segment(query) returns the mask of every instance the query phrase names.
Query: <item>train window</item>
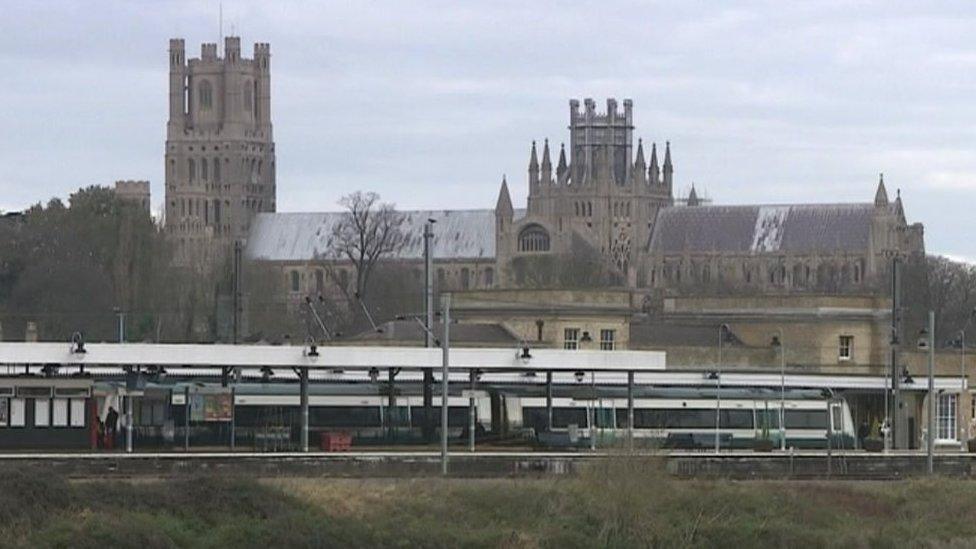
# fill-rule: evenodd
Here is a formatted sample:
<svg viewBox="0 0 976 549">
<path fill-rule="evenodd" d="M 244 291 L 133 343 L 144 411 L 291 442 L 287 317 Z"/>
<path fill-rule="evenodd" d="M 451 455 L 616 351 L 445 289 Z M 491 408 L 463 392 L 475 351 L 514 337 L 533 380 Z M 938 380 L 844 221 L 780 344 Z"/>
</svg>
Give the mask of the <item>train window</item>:
<svg viewBox="0 0 976 549">
<path fill-rule="evenodd" d="M 840 405 L 835 404 L 831 407 L 832 415 L 832 429 L 838 431 L 843 430 L 843 420 L 842 409 Z"/>
<path fill-rule="evenodd" d="M 387 423 L 387 425 L 400 426 L 408 426 L 409 418 L 409 408 L 406 406 L 396 406 L 392 408 L 387 406 L 382 409 Z"/>
<path fill-rule="evenodd" d="M 616 408 L 616 424 L 618 428 L 628 428 L 629 424 L 628 419 L 628 412 L 627 408 Z M 636 415 L 636 409 L 635 412 Z"/>
<path fill-rule="evenodd" d="M 663 429 L 666 425 L 666 410 L 648 409 L 640 409 L 634 411 L 635 417 L 635 428 L 640 428 Z"/>
<path fill-rule="evenodd" d="M 542 432 L 547 430 L 548 419 L 546 407 L 525 407 L 522 412 L 523 414 L 523 427 L 534 429 L 537 432 Z"/>
<path fill-rule="evenodd" d="M 670 428 L 714 428 L 715 416 L 714 410 L 704 409 L 682 409 L 678 410 L 668 410 L 667 426 Z"/>
<path fill-rule="evenodd" d="M 9 411 L 8 403 L 10 399 L 5 397 L 0 397 L 0 427 L 4 427 L 8 426 L 9 422 Z"/>
<path fill-rule="evenodd" d="M 467 406 L 450 406 L 448 412 L 448 425 L 451 427 L 463 427 L 468 425 L 469 421 L 469 410 Z M 411 420 L 414 427 L 419 427 L 423 425 L 423 418 L 424 408 L 421 406 L 415 406 L 410 409 Z M 433 417 L 431 419 L 435 427 L 439 427 L 441 423 L 441 409 L 439 405 L 435 405 L 432 410 Z"/>
<path fill-rule="evenodd" d="M 827 415 L 825 410 L 786 410 L 785 415 L 785 423 L 787 428 L 796 429 L 827 429 Z"/>
<path fill-rule="evenodd" d="M 779 429 L 779 409 L 769 409 L 761 410 L 763 409 L 757 411 L 757 423 L 756 428 L 761 430 L 764 426 L 769 430 Z"/>
<path fill-rule="evenodd" d="M 582 428 L 588 427 L 587 414 L 587 410 L 584 406 L 579 408 L 553 408 L 553 426 L 556 428 L 566 428 L 569 424 L 574 424 Z"/>
<path fill-rule="evenodd" d="M 614 422 L 613 408 L 594 408 L 595 418 L 595 427 L 600 428 L 611 429 L 615 427 Z"/>
<path fill-rule="evenodd" d="M 380 425 L 380 412 L 378 406 L 317 406 L 310 409 L 310 424 L 322 427 L 368 427 Z"/>
<path fill-rule="evenodd" d="M 722 410 L 721 415 L 720 424 L 722 428 L 733 429 L 753 429 L 753 414 L 751 410 Z"/>
</svg>

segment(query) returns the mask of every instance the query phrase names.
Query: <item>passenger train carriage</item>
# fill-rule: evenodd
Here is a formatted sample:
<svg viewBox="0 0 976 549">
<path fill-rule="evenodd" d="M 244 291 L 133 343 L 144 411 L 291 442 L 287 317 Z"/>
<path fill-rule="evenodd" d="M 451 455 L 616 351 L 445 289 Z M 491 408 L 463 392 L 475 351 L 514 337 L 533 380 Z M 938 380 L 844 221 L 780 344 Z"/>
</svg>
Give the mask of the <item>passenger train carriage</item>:
<svg viewBox="0 0 976 549">
<path fill-rule="evenodd" d="M 780 391 L 731 389 L 722 391 L 718 400 L 716 390 L 676 389 L 653 389 L 634 399 L 634 438 L 640 444 L 677 448 L 714 448 L 717 428 L 721 448 L 752 448 L 770 443 L 775 447 L 780 447 Z M 628 407 L 626 398 L 587 399 L 573 398 L 553 398 L 552 429 L 548 430 L 548 416 L 545 397 L 507 397 L 506 402 L 507 419 L 511 428 L 532 430 L 543 443 L 551 445 L 588 445 L 592 436 L 597 444 L 607 444 L 628 434 Z M 787 447 L 804 448 L 827 448 L 829 435 L 832 448 L 854 448 L 855 433 L 850 410 L 844 399 L 826 399 L 821 391 L 788 390 L 785 394 L 785 434 Z"/>
</svg>

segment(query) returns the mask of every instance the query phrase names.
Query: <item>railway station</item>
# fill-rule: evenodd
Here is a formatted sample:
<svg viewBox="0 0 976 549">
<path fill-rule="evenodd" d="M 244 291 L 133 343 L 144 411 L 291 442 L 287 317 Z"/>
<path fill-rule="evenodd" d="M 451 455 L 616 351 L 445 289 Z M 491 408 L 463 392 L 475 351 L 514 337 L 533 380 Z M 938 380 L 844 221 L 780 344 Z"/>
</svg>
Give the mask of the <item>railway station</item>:
<svg viewBox="0 0 976 549">
<path fill-rule="evenodd" d="M 137 452 L 226 450 L 260 452 L 417 449 L 438 441 L 475 449 L 599 450 L 621 446 L 691 450 L 864 448 L 848 399 L 888 394 L 891 384 L 881 376 L 731 372 L 668 370 L 664 351 L 602 351 L 519 348 L 435 348 L 397 347 L 64 343 L 0 342 L 0 442 L 5 450 L 48 450 Z M 922 417 L 928 387 L 926 379 L 904 379 L 900 385 L 904 402 Z M 933 390 L 940 392 L 965 390 L 964 378 L 941 376 L 933 379 Z M 424 391 L 424 371 L 433 372 L 433 389 Z M 447 406 L 441 401 L 446 387 Z"/>
</svg>

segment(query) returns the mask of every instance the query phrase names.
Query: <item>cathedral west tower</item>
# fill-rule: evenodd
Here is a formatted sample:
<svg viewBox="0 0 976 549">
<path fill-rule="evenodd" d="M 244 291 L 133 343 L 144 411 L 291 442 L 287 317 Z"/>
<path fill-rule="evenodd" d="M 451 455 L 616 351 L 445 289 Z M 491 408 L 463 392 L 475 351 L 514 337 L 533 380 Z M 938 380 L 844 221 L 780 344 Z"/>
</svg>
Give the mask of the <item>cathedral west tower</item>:
<svg viewBox="0 0 976 549">
<path fill-rule="evenodd" d="M 203 43 L 200 58 L 187 59 L 183 39 L 171 39 L 169 51 L 169 115 L 165 156 L 165 213 L 166 229 L 176 245 L 178 261 L 184 265 L 207 269 L 221 260 L 236 240 L 246 240 L 253 216 L 259 212 L 274 212 L 276 199 L 275 156 L 270 107 L 270 46 L 266 43 L 255 43 L 252 60 L 242 57 L 239 37 L 225 37 L 223 57 L 218 56 L 217 43 Z"/>
</svg>

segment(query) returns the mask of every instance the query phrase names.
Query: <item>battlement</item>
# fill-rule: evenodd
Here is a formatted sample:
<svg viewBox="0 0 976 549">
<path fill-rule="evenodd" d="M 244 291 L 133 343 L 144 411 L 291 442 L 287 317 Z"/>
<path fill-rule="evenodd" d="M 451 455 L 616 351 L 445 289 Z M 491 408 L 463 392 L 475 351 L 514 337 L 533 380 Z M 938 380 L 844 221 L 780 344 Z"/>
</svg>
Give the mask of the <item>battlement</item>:
<svg viewBox="0 0 976 549">
<path fill-rule="evenodd" d="M 265 42 L 255 42 L 254 45 L 254 57 L 265 56 L 270 55 L 270 44 Z"/>
<path fill-rule="evenodd" d="M 217 61 L 217 43 L 203 43 L 201 46 L 201 58 L 205 61 Z"/>
<path fill-rule="evenodd" d="M 114 185 L 114 192 L 119 199 L 128 202 L 137 204 L 147 211 L 150 209 L 150 182 L 146 180 L 117 180 Z"/>
<path fill-rule="evenodd" d="M 225 36 L 224 53 L 226 61 L 235 62 L 240 60 L 240 37 L 236 36 Z"/>
<path fill-rule="evenodd" d="M 632 111 L 633 103 L 631 99 L 623 99 L 623 112 L 618 110 L 618 104 L 616 98 L 608 98 L 606 111 L 601 113 L 596 111 L 596 102 L 591 98 L 584 98 L 583 103 L 583 112 L 579 111 L 580 101 L 575 99 L 570 99 L 570 119 L 571 125 L 614 125 L 623 124 L 630 125 L 632 121 Z"/>
<path fill-rule="evenodd" d="M 170 52 L 184 51 L 185 47 L 185 43 L 184 39 L 180 38 L 174 38 L 169 40 L 169 48 Z"/>
</svg>

